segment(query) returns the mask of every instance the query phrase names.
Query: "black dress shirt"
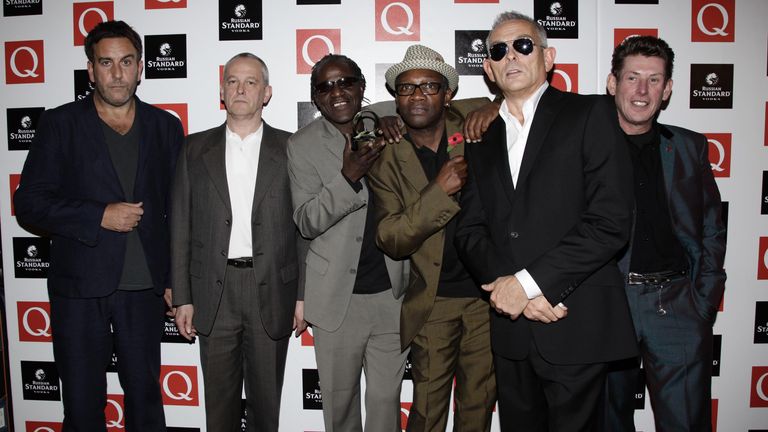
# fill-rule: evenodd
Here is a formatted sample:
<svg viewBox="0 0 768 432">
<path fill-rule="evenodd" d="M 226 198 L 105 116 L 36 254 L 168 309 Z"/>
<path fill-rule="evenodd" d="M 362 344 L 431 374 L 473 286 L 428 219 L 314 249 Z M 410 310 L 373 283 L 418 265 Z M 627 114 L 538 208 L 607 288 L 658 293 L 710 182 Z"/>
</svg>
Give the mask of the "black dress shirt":
<svg viewBox="0 0 768 432">
<path fill-rule="evenodd" d="M 670 217 L 660 153 L 660 134 L 658 124 L 655 123 L 650 132 L 638 135 L 627 135 L 634 172 L 634 183 L 636 210 L 630 265 L 630 271 L 637 273 L 648 273 L 664 271 L 681 271 L 687 267 L 683 249 L 674 232 Z"/>
</svg>

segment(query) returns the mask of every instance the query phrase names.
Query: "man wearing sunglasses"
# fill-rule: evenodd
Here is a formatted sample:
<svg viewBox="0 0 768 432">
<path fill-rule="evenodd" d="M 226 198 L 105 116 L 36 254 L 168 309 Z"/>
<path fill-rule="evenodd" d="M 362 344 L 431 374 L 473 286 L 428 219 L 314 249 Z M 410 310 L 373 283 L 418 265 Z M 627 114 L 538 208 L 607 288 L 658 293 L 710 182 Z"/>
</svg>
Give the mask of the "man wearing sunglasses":
<svg viewBox="0 0 768 432">
<path fill-rule="evenodd" d="M 611 72 L 607 80 L 608 91 L 615 99 L 620 125 L 625 133 L 634 168 L 636 205 L 635 220 L 631 243 L 620 262 L 621 271 L 627 275 L 626 289 L 639 345 L 657 431 L 711 431 L 711 402 L 712 328 L 724 289 L 725 226 L 722 219 L 720 195 L 710 167 L 706 137 L 686 129 L 660 124 L 655 120 L 671 94 L 674 53 L 665 41 L 651 36 L 640 36 L 628 39 L 614 49 Z M 634 431 L 634 397 L 637 387 L 639 369 L 638 358 L 614 364 L 607 378 L 603 431 Z"/>
<path fill-rule="evenodd" d="M 453 243 L 458 193 L 466 179 L 466 163 L 463 158 L 464 142 L 462 131 L 464 117 L 449 104 L 460 80 L 457 71 L 445 62 L 440 54 L 423 45 L 412 45 L 406 52 L 404 59 L 387 70 L 385 75 L 389 88 L 393 89 L 397 111 L 406 125 L 402 142 L 385 147 L 380 159 L 369 172 L 368 179 L 376 197 L 378 218 L 377 242 L 387 254 L 396 259 L 411 259 L 411 276 L 400 316 L 401 327 L 400 340 L 403 350 L 411 347 L 413 402 L 408 419 L 408 431 L 446 431 L 452 385 L 456 379 L 456 408 L 453 421 L 457 431 L 489 431 L 495 398 L 495 384 L 490 346 L 488 306 L 483 294 L 459 260 Z M 487 99 L 465 100 L 465 108 L 487 104 Z"/>
<path fill-rule="evenodd" d="M 400 348 L 399 323 L 401 300 L 409 274 L 407 261 L 395 261 L 385 256 L 375 245 L 374 200 L 364 176 L 379 156 L 383 140 L 367 141 L 353 151 L 350 136 L 355 133 L 353 119 L 361 109 L 365 87 L 365 80 L 359 66 L 346 56 L 330 54 L 314 64 L 310 80 L 312 100 L 323 116 L 292 135 L 288 143 L 288 165 L 294 211 L 293 218 L 302 235 L 311 241 L 306 261 L 305 318 L 313 326 L 316 358 L 322 394 L 325 428 L 327 432 L 362 431 L 360 376 L 364 368 L 366 381 L 365 410 L 365 431 L 392 432 L 399 429 L 401 381 L 408 351 Z"/>
<path fill-rule="evenodd" d="M 484 63 L 485 72 L 505 96 L 497 117 L 483 136 L 484 143 L 466 147 L 469 175 L 461 196 L 456 241 L 463 263 L 491 295 L 491 330 L 502 431 L 581 431 L 591 429 L 598 397 L 603 386 L 607 362 L 635 355 L 637 349 L 621 276 L 614 258 L 629 238 L 633 200 L 631 166 L 612 104 L 603 98 L 564 93 L 548 86 L 546 79 L 555 59 L 555 49 L 547 46 L 546 31 L 531 18 L 513 11 L 499 15 L 488 37 L 489 57 Z"/>
</svg>

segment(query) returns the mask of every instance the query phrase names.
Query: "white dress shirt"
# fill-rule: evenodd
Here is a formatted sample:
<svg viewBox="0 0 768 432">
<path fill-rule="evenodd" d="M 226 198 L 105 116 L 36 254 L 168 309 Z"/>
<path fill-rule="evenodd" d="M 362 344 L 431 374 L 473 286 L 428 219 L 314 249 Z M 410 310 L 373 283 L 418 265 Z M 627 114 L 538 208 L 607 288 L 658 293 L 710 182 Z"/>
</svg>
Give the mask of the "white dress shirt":
<svg viewBox="0 0 768 432">
<path fill-rule="evenodd" d="M 232 210 L 232 226 L 229 245 L 228 258 L 253 257 L 251 221 L 252 210 L 261 143 L 263 134 L 263 122 L 258 130 L 241 139 L 239 135 L 226 128 L 226 145 L 225 158 L 227 182 Z"/>
<path fill-rule="evenodd" d="M 502 102 L 499 112 L 506 125 L 506 137 L 508 156 L 508 161 L 513 183 L 516 187 L 522 160 L 531 127 L 537 107 L 542 95 L 548 87 L 548 83 L 544 82 L 530 98 L 525 101 L 522 108 L 523 116 L 523 123 L 521 124 L 517 118 L 509 112 L 506 102 Z M 536 282 L 526 269 L 515 272 L 515 276 L 521 284 L 529 299 L 533 299 L 544 294 Z"/>
</svg>

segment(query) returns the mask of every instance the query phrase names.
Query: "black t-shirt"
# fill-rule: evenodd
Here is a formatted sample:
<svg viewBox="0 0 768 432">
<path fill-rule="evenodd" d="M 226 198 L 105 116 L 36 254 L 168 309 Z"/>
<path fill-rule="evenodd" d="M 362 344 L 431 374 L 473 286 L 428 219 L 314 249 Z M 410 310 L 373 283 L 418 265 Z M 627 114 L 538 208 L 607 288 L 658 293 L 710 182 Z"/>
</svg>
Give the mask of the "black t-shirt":
<svg viewBox="0 0 768 432">
<path fill-rule="evenodd" d="M 368 188 L 368 203 L 366 207 L 360 211 L 366 211 L 366 218 L 364 232 L 362 236 L 355 239 L 362 242 L 361 251 L 356 272 L 355 284 L 353 290 L 353 294 L 373 294 L 381 292 L 391 288 L 391 284 L 385 262 L 383 252 L 376 246 L 375 241 L 376 231 L 377 227 L 375 217 L 375 203 L 373 194 Z M 356 193 L 361 191 L 363 187 L 361 181 L 353 182 L 344 177 Z"/>
<path fill-rule="evenodd" d="M 456 218 L 452 218 L 445 227 L 445 237 L 440 277 L 437 291 L 437 295 L 443 297 L 461 298 L 470 297 L 481 297 L 481 292 L 469 274 L 460 260 L 453 241 L 456 229 Z M 444 133 L 436 153 L 428 147 L 418 147 L 414 143 L 413 147 L 427 178 L 431 182 L 436 178 L 441 168 L 450 158 L 448 151 L 446 134 Z M 410 137 L 406 134 L 405 138 L 410 141 Z"/>
</svg>

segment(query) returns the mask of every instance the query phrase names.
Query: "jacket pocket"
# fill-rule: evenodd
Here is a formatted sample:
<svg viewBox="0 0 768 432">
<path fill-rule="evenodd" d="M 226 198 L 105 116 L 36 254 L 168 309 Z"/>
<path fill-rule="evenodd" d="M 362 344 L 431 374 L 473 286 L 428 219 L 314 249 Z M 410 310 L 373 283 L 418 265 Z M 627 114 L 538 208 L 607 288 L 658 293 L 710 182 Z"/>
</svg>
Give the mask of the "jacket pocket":
<svg viewBox="0 0 768 432">
<path fill-rule="evenodd" d="M 203 275 L 202 264 L 200 261 L 196 260 L 190 260 L 189 272 L 191 276 L 199 278 L 202 278 Z"/>
<path fill-rule="evenodd" d="M 283 283 L 287 283 L 297 279 L 298 275 L 298 265 L 294 263 L 283 267 L 280 271 L 281 277 Z"/>
<path fill-rule="evenodd" d="M 311 249 L 309 249 L 307 255 L 306 262 L 307 266 L 322 275 L 326 274 L 329 264 L 327 260 L 316 253 Z"/>
</svg>

